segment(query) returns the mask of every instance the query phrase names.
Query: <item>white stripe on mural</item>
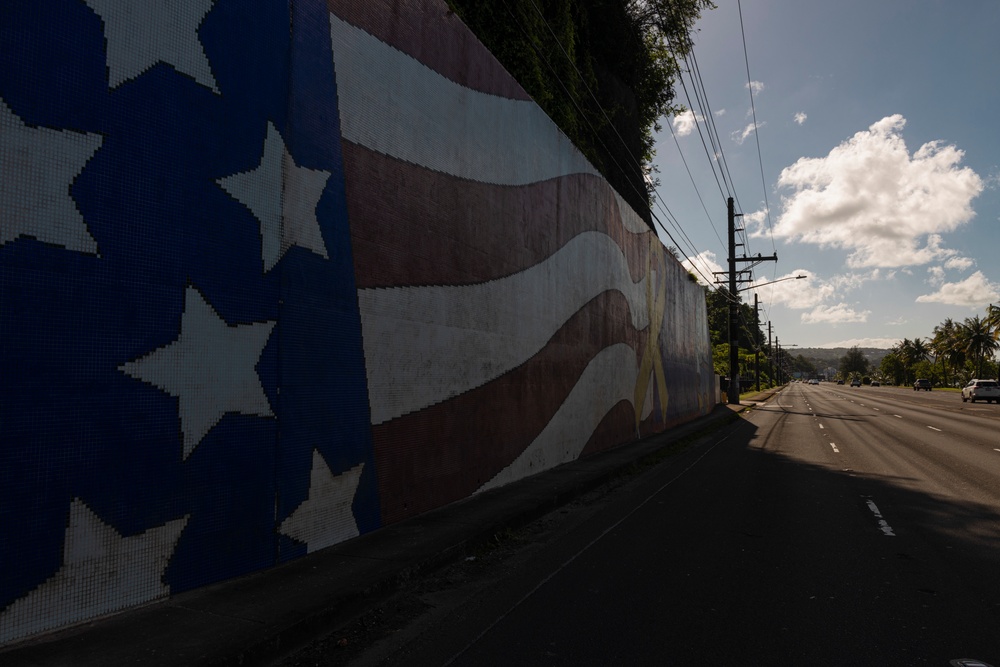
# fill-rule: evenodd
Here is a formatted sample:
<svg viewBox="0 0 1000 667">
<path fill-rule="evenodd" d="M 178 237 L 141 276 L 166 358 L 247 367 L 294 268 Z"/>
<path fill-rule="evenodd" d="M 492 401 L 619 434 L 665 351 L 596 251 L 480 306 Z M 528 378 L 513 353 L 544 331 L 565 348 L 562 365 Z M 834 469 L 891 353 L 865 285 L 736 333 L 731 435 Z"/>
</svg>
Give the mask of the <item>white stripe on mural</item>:
<svg viewBox="0 0 1000 667">
<path fill-rule="evenodd" d="M 590 363 L 571 392 L 541 433 L 513 462 L 476 492 L 498 487 L 578 458 L 593 432 L 608 412 L 619 402 L 624 400 L 632 403 L 638 371 L 634 350 L 626 344 L 616 344 L 601 351 Z"/>
<path fill-rule="evenodd" d="M 618 207 L 623 227 L 630 232 L 636 234 L 648 233 L 650 230 L 648 226 L 622 197 L 617 191 L 612 188 Z"/>
<path fill-rule="evenodd" d="M 398 50 L 331 14 L 331 31 L 343 138 L 377 152 L 437 171 L 472 180 L 501 185 L 523 185 L 575 173 L 598 173 L 534 101 L 513 100 L 472 90 L 450 80 Z"/>
<path fill-rule="evenodd" d="M 607 290 L 619 290 L 628 301 L 633 326 L 640 331 L 648 326 L 645 279 L 632 283 L 626 258 L 617 244 L 604 233 L 586 232 L 576 237 L 542 263 L 506 278 L 475 285 L 384 288 L 358 290 L 373 424 L 379 424 L 445 400 L 480 386 L 519 366 L 540 351 L 562 325 L 593 298 Z"/>
</svg>

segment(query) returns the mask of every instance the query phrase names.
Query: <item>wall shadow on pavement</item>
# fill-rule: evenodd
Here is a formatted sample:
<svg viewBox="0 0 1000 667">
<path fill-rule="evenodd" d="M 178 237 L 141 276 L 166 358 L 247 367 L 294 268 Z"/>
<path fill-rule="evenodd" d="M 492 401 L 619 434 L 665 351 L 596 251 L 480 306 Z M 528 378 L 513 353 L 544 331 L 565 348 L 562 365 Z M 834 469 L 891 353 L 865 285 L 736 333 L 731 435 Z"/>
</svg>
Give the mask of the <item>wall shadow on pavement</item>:
<svg viewBox="0 0 1000 667">
<path fill-rule="evenodd" d="M 873 613 L 866 632 L 879 625 L 911 642 L 914 651 L 927 650 L 917 661 L 899 655 L 861 664 L 948 664 L 948 660 L 972 656 L 1000 666 L 1000 484 L 999 478 L 994 490 L 957 466 L 938 476 L 927 469 L 928 476 L 851 468 L 863 460 L 836 453 L 823 441 L 782 438 L 781 428 L 761 429 L 745 418 L 730 434 L 728 445 L 745 449 L 747 456 L 744 507 L 734 507 L 731 530 L 759 539 L 772 549 L 776 560 L 815 557 L 813 575 L 793 574 L 805 588 L 813 581 L 841 578 L 849 583 L 858 604 L 848 612 L 831 614 L 830 623 L 858 627 L 851 616 L 884 607 L 882 621 Z M 779 500 L 788 510 L 785 524 L 754 517 L 754 507 L 773 509 Z M 956 478 L 967 482 L 946 491 L 934 491 L 927 480 Z M 853 569 L 839 570 L 838 560 L 848 561 Z M 964 491 L 979 494 L 980 501 L 960 495 Z M 898 638 L 886 636 L 886 646 L 892 646 Z M 797 503 L 810 506 L 803 511 L 790 507 Z M 907 456 L 907 447 L 899 443 L 900 456 Z M 748 543 L 747 551 L 766 548 Z M 835 518 L 823 523 L 824 512 Z M 827 555 L 821 547 L 833 545 Z M 844 654 L 855 650 L 845 645 Z"/>
</svg>

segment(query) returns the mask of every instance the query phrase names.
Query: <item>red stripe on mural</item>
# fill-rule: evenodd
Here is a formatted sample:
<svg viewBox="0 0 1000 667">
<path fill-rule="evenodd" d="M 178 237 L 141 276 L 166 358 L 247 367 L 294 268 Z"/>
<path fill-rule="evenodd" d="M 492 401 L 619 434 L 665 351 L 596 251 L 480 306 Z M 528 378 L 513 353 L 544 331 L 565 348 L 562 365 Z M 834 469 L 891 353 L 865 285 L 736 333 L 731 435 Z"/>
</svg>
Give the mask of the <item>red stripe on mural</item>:
<svg viewBox="0 0 1000 667">
<path fill-rule="evenodd" d="M 580 173 L 525 186 L 499 186 L 471 181 L 427 169 L 377 153 L 347 141 L 342 141 L 346 191 L 358 288 L 412 285 L 454 285 L 479 283 L 511 275 L 544 261 L 580 233 L 593 230 L 607 233 L 625 251 L 633 281 L 638 281 L 646 272 L 635 235 L 623 229 L 613 192 L 602 178 Z M 371 191 L 371 183 L 395 185 Z"/>
<path fill-rule="evenodd" d="M 437 405 L 373 427 L 375 458 L 384 523 L 391 523 L 466 497 L 482 486 L 517 458 L 546 426 L 576 384 L 589 362 L 604 348 L 616 343 L 627 343 L 637 352 L 637 362 L 646 343 L 646 333 L 628 327 L 628 304 L 619 292 L 604 292 L 581 309 L 555 334 L 546 347 L 522 366 L 485 385 Z M 627 442 L 635 434 L 634 415 L 624 429 L 615 419 L 615 430 L 605 429 L 587 445 L 594 450 Z M 612 338 L 609 317 L 616 322 L 615 328 L 621 335 Z"/>
<path fill-rule="evenodd" d="M 397 0 L 393 2 L 378 0 L 363 2 L 356 0 L 327 0 L 329 10 L 343 20 L 365 31 L 400 51 L 412 57 L 448 79 L 474 90 L 511 99 L 526 100 L 532 99 L 472 33 L 443 0 Z"/>
</svg>

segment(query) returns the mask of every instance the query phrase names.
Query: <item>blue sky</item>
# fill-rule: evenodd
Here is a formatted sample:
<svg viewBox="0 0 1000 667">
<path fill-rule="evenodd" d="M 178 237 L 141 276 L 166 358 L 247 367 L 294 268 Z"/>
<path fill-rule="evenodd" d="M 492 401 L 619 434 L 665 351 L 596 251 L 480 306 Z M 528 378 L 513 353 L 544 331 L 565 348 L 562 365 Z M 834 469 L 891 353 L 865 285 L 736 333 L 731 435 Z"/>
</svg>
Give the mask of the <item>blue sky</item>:
<svg viewBox="0 0 1000 667">
<path fill-rule="evenodd" d="M 835 3 L 795 0 L 742 0 L 742 11 L 757 124 L 750 114 L 750 95 L 736 0 L 717 0 L 718 8 L 704 13 L 696 28 L 694 53 L 747 232 L 749 254 L 778 255 L 778 261 L 761 264 L 753 274 L 758 284 L 804 273 L 810 277 L 757 288 L 764 321 L 770 320 L 783 345 L 888 347 L 903 338 L 929 337 L 937 323 L 985 313 L 987 304 L 1000 302 L 1000 83 L 996 69 L 1000 61 L 1000 1 L 974 0 L 951 3 L 927 0 L 839 0 Z M 669 227 L 678 244 L 661 234 L 666 245 L 678 245 L 707 275 L 726 266 L 726 189 L 718 186 L 694 122 L 697 117 L 704 131 L 707 111 L 678 86 L 678 100 L 692 111 L 671 121 L 658 136 L 659 199 L 678 221 L 690 243 Z M 741 293 L 752 304 L 753 290 Z"/>
</svg>

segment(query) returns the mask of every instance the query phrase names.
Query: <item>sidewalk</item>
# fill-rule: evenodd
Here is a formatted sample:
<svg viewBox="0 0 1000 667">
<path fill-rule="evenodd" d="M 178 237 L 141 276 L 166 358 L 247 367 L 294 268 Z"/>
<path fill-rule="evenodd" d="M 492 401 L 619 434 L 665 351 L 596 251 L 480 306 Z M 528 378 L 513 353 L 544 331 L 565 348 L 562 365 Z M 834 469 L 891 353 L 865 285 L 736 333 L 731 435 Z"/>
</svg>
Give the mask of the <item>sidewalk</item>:
<svg viewBox="0 0 1000 667">
<path fill-rule="evenodd" d="M 559 467 L 509 485 L 393 525 L 280 566 L 241 578 L 173 596 L 167 600 L 109 617 L 85 623 L 0 650 L 0 663 L 7 667 L 141 665 L 146 666 L 266 664 L 283 653 L 359 616 L 367 607 L 408 580 L 463 557 L 467 549 L 485 541 L 502 530 L 522 526 L 607 481 L 631 465 L 652 456 L 671 443 L 717 428 L 754 404 L 768 400 L 778 390 L 770 390 L 742 400 L 741 405 L 718 405 L 709 415 L 656 436 Z"/>
</svg>

